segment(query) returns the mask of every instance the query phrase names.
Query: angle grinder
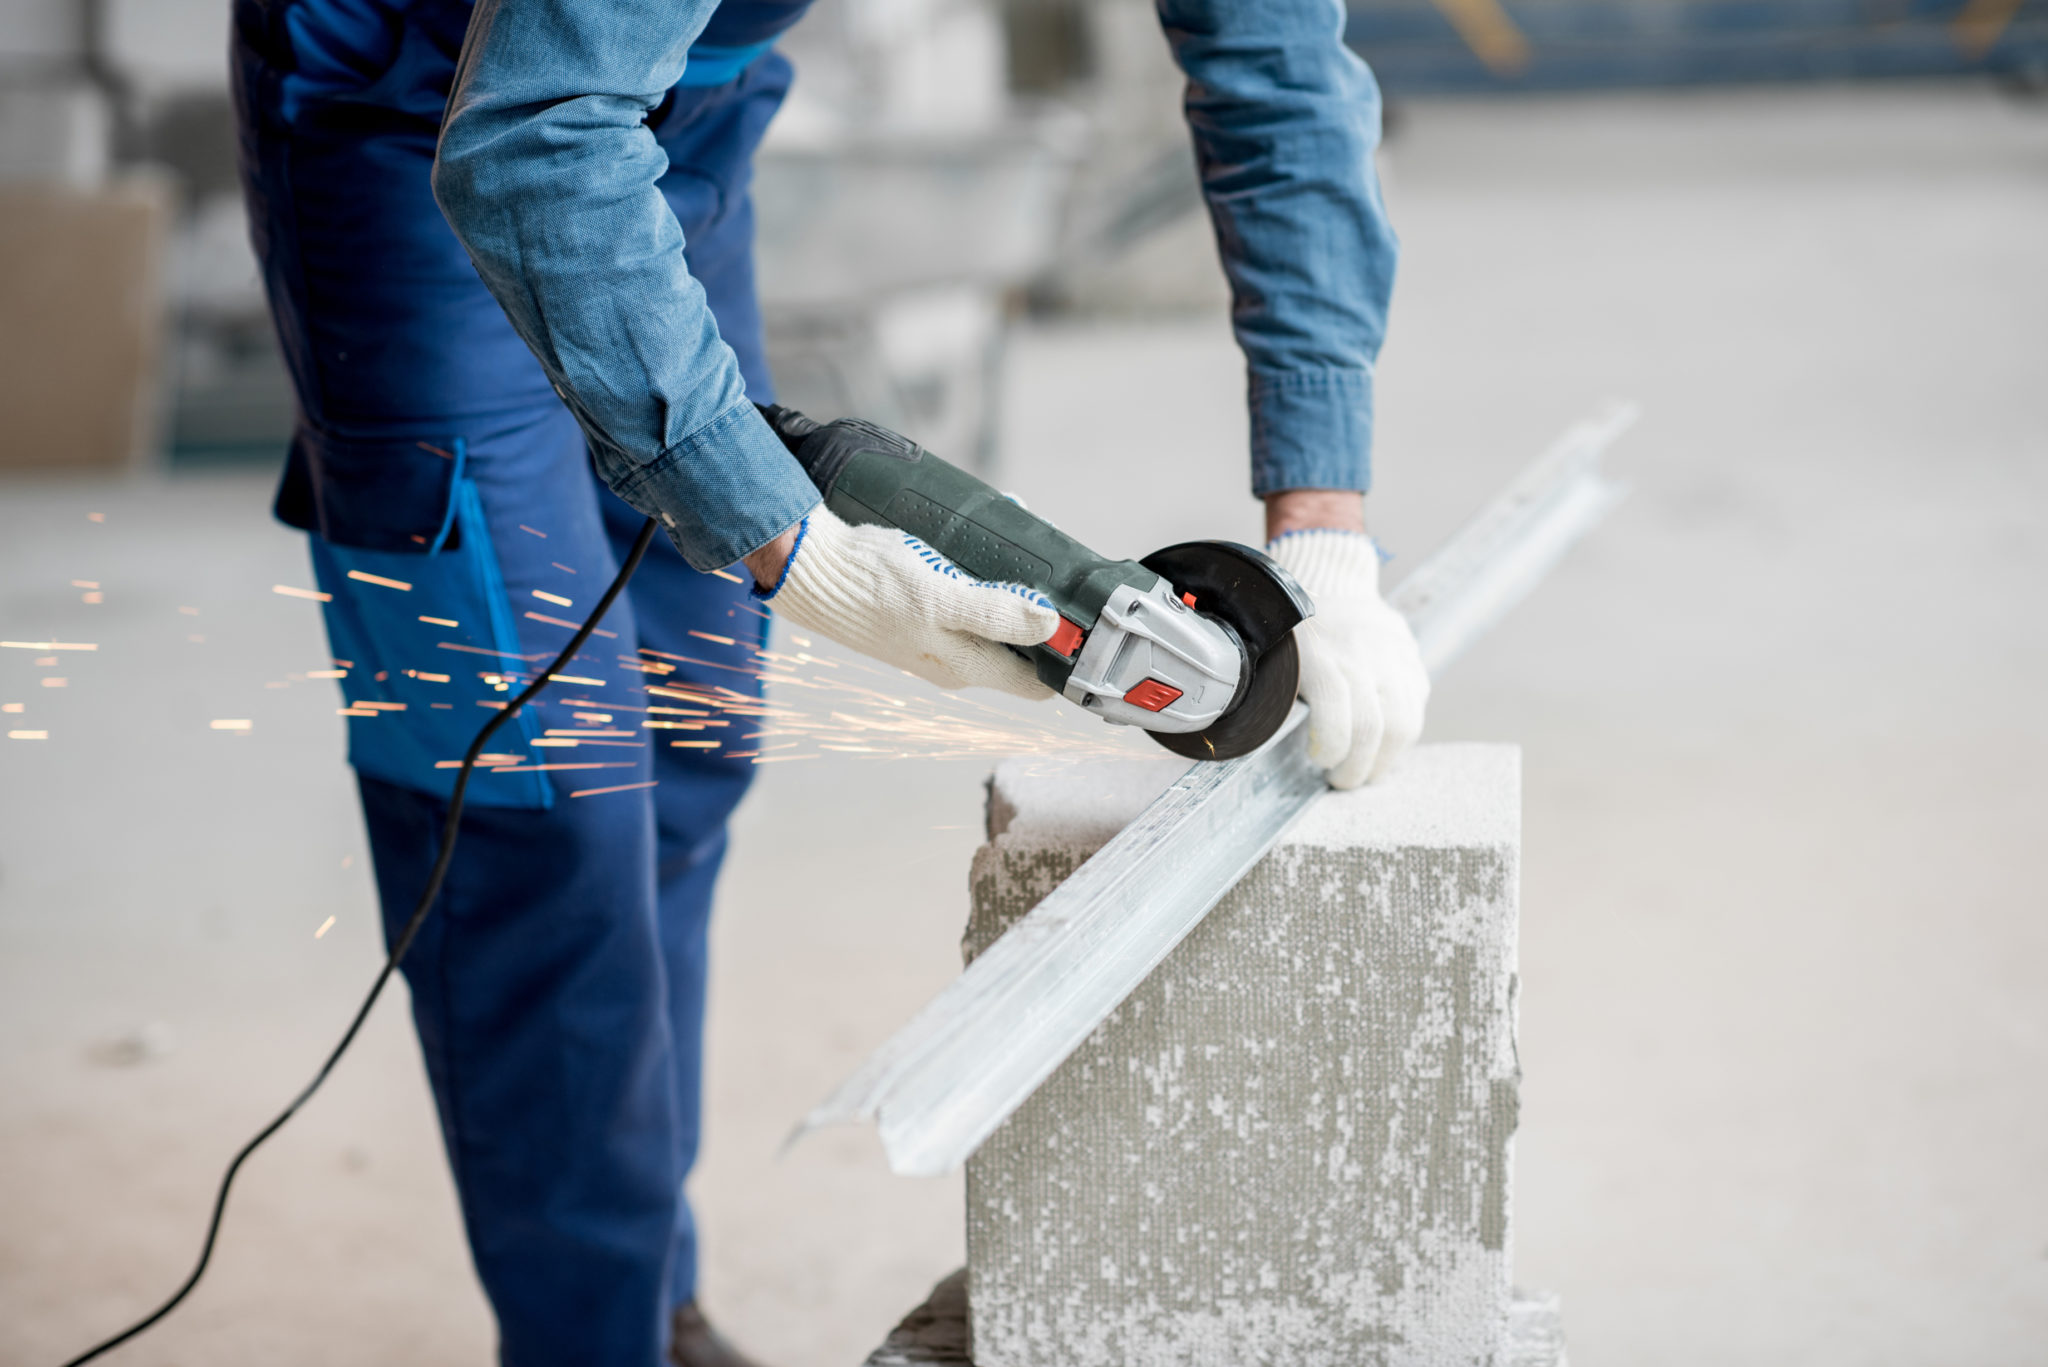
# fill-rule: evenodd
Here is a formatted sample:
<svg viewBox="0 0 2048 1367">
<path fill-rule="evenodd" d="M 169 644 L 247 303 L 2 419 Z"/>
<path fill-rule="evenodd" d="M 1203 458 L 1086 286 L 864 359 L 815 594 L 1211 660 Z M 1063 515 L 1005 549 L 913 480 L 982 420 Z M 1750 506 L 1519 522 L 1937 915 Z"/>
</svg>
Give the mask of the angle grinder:
<svg viewBox="0 0 2048 1367">
<path fill-rule="evenodd" d="M 1279 730 L 1296 695 L 1300 660 L 1292 629 L 1314 612 L 1311 600 L 1287 572 L 1258 550 L 1228 541 L 1194 541 L 1169 546 L 1137 561 L 1105 559 L 1005 495 L 898 434 L 866 421 L 846 419 L 820 424 L 787 407 L 763 407 L 764 416 L 806 471 L 832 512 L 849 523 L 891 526 L 917 537 L 977 579 L 1024 585 L 1048 596 L 1061 616 L 1058 630 L 1043 645 L 1018 649 L 1047 686 L 1090 713 L 1114 724 L 1139 726 L 1170 751 L 1194 759 L 1228 759 L 1250 753 Z"/>
</svg>

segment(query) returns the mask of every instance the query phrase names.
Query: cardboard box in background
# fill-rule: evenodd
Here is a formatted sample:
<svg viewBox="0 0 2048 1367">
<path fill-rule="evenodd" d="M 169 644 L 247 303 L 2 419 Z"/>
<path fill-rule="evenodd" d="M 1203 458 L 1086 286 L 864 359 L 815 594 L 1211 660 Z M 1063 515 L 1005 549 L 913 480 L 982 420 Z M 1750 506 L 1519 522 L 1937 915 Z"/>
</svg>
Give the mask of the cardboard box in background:
<svg viewBox="0 0 2048 1367">
<path fill-rule="evenodd" d="M 0 184 L 0 469 L 121 469 L 137 464 L 155 451 L 161 415 L 161 371 L 164 325 L 163 258 L 172 197 L 166 184 L 136 177 L 91 190 L 48 184 Z"/>
</svg>

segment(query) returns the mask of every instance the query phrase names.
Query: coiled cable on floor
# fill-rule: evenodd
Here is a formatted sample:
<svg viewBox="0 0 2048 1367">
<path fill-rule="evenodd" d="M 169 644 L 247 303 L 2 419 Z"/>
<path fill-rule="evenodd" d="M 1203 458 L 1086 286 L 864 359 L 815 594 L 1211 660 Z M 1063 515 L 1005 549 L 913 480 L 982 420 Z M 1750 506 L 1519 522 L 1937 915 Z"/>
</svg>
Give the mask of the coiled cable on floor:
<svg viewBox="0 0 2048 1367">
<path fill-rule="evenodd" d="M 386 985 L 406 955 L 438 897 L 451 866 L 467 790 L 476 762 L 494 734 L 545 688 L 582 648 L 640 565 L 656 533 L 657 524 L 651 517 L 642 528 L 622 567 L 573 638 L 544 670 L 481 728 L 467 750 L 458 769 L 442 831 L 440 851 L 416 905 L 368 993 L 340 1039 L 311 1080 L 276 1117 L 250 1138 L 234 1156 L 220 1182 L 198 1261 L 181 1286 L 155 1311 L 65 1363 L 63 1367 L 80 1367 L 141 1334 L 169 1315 L 193 1290 L 209 1266 L 231 1187 L 244 1162 L 302 1108 L 328 1077 L 353 1042 Z"/>
</svg>

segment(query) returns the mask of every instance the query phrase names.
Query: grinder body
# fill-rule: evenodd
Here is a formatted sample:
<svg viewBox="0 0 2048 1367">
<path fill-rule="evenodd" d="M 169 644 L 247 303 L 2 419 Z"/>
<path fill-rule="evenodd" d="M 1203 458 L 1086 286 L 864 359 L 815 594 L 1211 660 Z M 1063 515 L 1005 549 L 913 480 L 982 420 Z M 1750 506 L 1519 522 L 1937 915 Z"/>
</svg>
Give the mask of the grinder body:
<svg viewBox="0 0 2048 1367">
<path fill-rule="evenodd" d="M 819 425 L 791 409 L 765 408 L 764 414 L 815 483 L 830 510 L 849 523 L 892 526 L 918 538 L 976 579 L 1023 585 L 1044 594 L 1062 617 L 1050 641 L 1020 650 L 1047 686 L 1105 721 L 1142 727 L 1171 749 L 1197 758 L 1228 758 L 1254 748 L 1276 730 L 1293 698 L 1298 663 L 1290 631 L 1313 607 L 1287 574 L 1259 552 L 1227 542 L 1188 542 L 1137 561 L 1105 558 L 980 480 L 887 429 L 853 419 Z"/>
</svg>

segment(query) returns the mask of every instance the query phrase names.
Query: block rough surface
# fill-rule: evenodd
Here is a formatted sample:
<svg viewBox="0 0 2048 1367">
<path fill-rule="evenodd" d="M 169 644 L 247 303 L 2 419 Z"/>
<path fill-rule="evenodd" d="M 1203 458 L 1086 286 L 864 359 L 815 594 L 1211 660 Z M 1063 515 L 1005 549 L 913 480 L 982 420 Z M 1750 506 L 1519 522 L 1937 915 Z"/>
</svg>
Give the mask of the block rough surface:
<svg viewBox="0 0 2048 1367">
<path fill-rule="evenodd" d="M 1388 781 L 1354 793 L 1326 795 L 967 1165 L 971 1358 L 982 1367 L 1464 1367 L 1508 1367 L 1511 1357 L 1509 1181 L 1517 1102 L 1514 1020 L 1520 766 L 1512 746 L 1421 746 Z M 1109 838 L 1182 768 L 1173 761 L 1010 762 L 991 779 L 989 842 L 974 860 L 967 954 L 978 953 Z"/>
<path fill-rule="evenodd" d="M 888 1337 L 864 1362 L 864 1367 L 975 1367 L 968 1346 L 967 1301 L 967 1272 L 964 1267 L 937 1284 L 925 1302 L 904 1318 Z M 1508 1367 L 1568 1367 L 1558 1296 L 1553 1293 L 1515 1291 L 1510 1305 Z"/>
</svg>

